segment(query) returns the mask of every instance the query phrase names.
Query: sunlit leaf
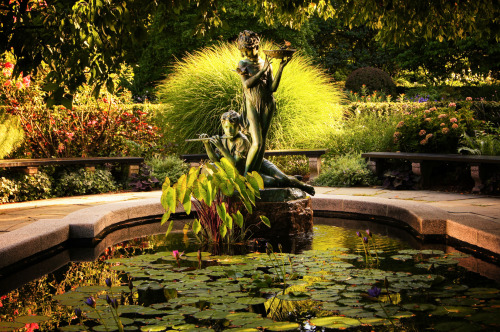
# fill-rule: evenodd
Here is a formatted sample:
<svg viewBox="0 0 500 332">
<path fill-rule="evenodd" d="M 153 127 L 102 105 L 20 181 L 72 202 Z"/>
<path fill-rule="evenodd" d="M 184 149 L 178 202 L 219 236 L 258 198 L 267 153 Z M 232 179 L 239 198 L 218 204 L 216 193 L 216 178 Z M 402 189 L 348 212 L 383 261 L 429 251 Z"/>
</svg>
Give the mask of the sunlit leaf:
<svg viewBox="0 0 500 332">
<path fill-rule="evenodd" d="M 192 226 L 192 229 L 194 234 L 198 234 L 201 230 L 202 229 L 200 221 L 198 219 L 194 219 Z"/>
<path fill-rule="evenodd" d="M 222 166 L 223 167 L 228 178 L 233 179 L 235 179 L 236 175 L 237 172 L 235 168 L 231 163 L 230 161 L 225 158 L 221 158 L 221 162 Z"/>
<path fill-rule="evenodd" d="M 269 219 L 265 216 L 261 215 L 262 216 L 259 216 L 261 220 L 264 224 L 265 225 L 270 228 L 271 227 L 271 223 Z"/>
</svg>

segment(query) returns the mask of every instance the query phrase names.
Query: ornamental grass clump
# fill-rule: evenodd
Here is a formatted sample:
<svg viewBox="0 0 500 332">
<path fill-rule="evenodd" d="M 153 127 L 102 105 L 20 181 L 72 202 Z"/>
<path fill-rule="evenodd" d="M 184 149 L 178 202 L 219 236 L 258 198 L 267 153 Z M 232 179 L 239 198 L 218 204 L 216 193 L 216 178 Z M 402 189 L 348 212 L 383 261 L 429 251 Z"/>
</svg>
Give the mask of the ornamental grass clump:
<svg viewBox="0 0 500 332">
<path fill-rule="evenodd" d="M 220 44 L 189 54 L 174 65 L 173 73 L 159 86 L 159 98 L 167 107 L 157 116 L 164 124 L 164 137 L 167 141 L 177 143 L 181 152 L 202 152 L 202 145 L 196 142 L 186 143 L 185 139 L 197 137 L 199 133 L 216 134 L 221 133 L 220 120 L 221 114 L 232 109 L 238 111 L 242 108 L 242 84 L 239 76 L 235 70 L 242 56 L 235 44 Z M 331 84 L 328 76 L 320 69 L 312 65 L 312 61 L 298 52 L 283 71 L 280 87 L 274 95 L 277 103 L 277 108 L 268 137 L 268 148 L 276 149 L 285 148 L 308 148 L 323 147 L 328 132 L 342 120 L 342 109 L 340 104 L 343 100 L 341 91 Z M 260 51 L 273 48 L 272 43 L 264 42 L 260 45 Z M 273 69 L 277 70 L 280 60 L 272 60 Z"/>
</svg>

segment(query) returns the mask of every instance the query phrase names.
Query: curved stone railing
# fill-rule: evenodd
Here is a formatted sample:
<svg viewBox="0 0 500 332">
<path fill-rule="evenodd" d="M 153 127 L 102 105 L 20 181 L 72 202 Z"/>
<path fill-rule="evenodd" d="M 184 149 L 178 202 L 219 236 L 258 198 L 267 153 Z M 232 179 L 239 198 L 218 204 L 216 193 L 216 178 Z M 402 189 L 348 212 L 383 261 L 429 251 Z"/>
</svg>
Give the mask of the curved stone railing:
<svg viewBox="0 0 500 332">
<path fill-rule="evenodd" d="M 411 229 L 419 235 L 437 235 L 444 236 L 464 242 L 495 254 L 500 255 L 500 231 L 498 224 L 480 217 L 470 216 L 465 217 L 452 214 L 428 204 L 410 201 L 360 196 L 330 195 L 318 194 L 312 198 L 312 206 L 314 211 L 354 214 L 380 219 L 389 218 Z M 158 198 L 149 198 L 100 205 L 79 210 L 57 220 L 51 219 L 39 220 L 20 229 L 0 235 L 0 269 L 64 243 L 73 239 L 92 239 L 114 225 L 133 219 L 161 215 L 163 210 Z M 182 229 L 183 222 L 175 222 L 176 229 Z M 183 212 L 181 206 L 178 212 Z"/>
</svg>

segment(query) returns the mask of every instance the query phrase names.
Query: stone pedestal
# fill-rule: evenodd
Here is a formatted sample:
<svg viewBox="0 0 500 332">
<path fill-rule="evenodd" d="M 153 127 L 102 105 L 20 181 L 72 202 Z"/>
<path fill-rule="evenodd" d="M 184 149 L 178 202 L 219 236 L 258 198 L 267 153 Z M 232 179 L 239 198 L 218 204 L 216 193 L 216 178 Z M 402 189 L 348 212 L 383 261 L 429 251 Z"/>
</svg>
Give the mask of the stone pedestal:
<svg viewBox="0 0 500 332">
<path fill-rule="evenodd" d="M 306 196 L 304 192 L 295 188 L 267 188 L 261 191 L 261 199 L 256 202 L 252 215 L 246 215 L 246 225 L 249 225 L 249 229 L 253 236 L 251 237 L 273 238 L 299 234 L 311 231 L 313 226 L 313 211 L 311 207 L 311 198 Z M 266 216 L 271 222 L 271 229 L 260 223 L 260 215 Z"/>
</svg>

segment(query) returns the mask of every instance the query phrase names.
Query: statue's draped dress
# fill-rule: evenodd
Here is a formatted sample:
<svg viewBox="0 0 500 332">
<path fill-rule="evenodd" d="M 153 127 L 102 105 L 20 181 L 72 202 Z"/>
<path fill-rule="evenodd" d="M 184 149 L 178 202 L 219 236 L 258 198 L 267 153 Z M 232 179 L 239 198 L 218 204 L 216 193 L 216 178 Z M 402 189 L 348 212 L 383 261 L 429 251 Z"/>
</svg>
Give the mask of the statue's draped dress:
<svg viewBox="0 0 500 332">
<path fill-rule="evenodd" d="M 266 71 L 260 78 L 253 87 L 247 88 L 244 84 L 243 89 L 243 108 L 242 113 L 243 125 L 246 129 L 251 125 L 248 120 L 248 113 L 250 109 L 254 110 L 258 116 L 258 120 L 262 129 L 262 146 L 258 154 L 258 161 L 254 170 L 259 171 L 262 160 L 264 156 L 266 139 L 272 118 L 276 109 L 276 103 L 273 95 L 272 86 L 273 79 L 271 66 L 270 65 Z M 239 64 L 239 70 L 249 76 L 252 76 L 260 70 L 258 64 L 243 60 Z"/>
</svg>

